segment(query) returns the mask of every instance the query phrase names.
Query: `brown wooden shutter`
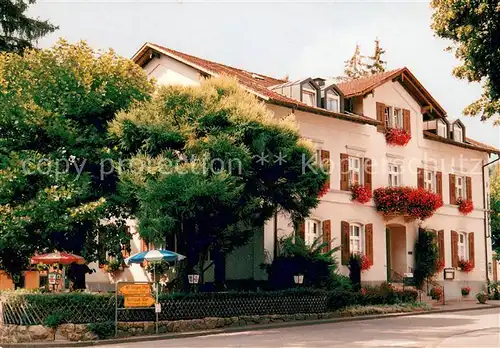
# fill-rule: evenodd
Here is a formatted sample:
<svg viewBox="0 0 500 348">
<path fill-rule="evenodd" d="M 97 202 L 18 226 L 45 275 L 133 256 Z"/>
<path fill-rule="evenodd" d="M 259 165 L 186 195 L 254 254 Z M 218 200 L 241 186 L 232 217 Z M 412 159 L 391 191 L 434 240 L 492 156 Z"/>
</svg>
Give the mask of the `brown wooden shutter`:
<svg viewBox="0 0 500 348">
<path fill-rule="evenodd" d="M 349 182 L 348 178 L 349 174 L 349 163 L 348 158 L 349 158 L 348 154 L 341 153 L 340 156 L 340 163 L 341 161 L 340 170 L 340 189 L 345 191 L 349 191 Z"/>
<path fill-rule="evenodd" d="M 420 188 L 424 188 L 424 169 L 422 168 L 417 168 L 417 187 Z"/>
<path fill-rule="evenodd" d="M 377 120 L 381 122 L 381 124 L 377 125 L 377 131 L 380 132 L 385 132 L 386 128 L 385 109 L 385 104 L 377 102 L 376 104 L 376 108 Z"/>
<path fill-rule="evenodd" d="M 403 129 L 410 134 L 411 134 L 411 124 L 410 111 L 406 109 L 403 109 Z"/>
<path fill-rule="evenodd" d="M 455 231 L 451 231 L 451 243 L 452 263 L 452 267 L 458 268 L 458 233 Z"/>
<path fill-rule="evenodd" d="M 328 245 L 322 250 L 325 252 L 327 252 L 331 250 L 331 220 L 324 220 L 322 223 L 322 229 L 323 243 L 328 242 Z"/>
<path fill-rule="evenodd" d="M 350 238 L 349 223 L 345 221 L 341 221 L 341 261 L 342 265 L 347 265 L 349 264 L 350 252 Z"/>
<path fill-rule="evenodd" d="M 466 179 L 466 191 L 467 199 L 473 200 L 472 199 L 472 181 L 470 176 L 467 176 Z"/>
<path fill-rule="evenodd" d="M 322 168 L 327 171 L 328 174 L 330 174 L 330 152 L 326 150 L 321 150 L 320 155 L 322 163 Z M 329 189 L 330 187 L 330 177 L 328 177 L 326 184 Z"/>
<path fill-rule="evenodd" d="M 444 230 L 439 230 L 438 233 L 438 242 L 439 260 L 443 263 L 441 264 L 445 265 L 445 251 L 444 234 Z"/>
<path fill-rule="evenodd" d="M 298 236 L 304 241 L 305 241 L 305 220 L 302 220 L 299 226 Z"/>
<path fill-rule="evenodd" d="M 441 171 L 437 171 L 436 174 L 436 192 L 443 200 L 443 194 L 442 177 L 442 173 Z"/>
<path fill-rule="evenodd" d="M 364 158 L 364 185 L 366 189 L 368 189 L 371 193 L 372 189 L 372 162 L 370 158 Z"/>
<path fill-rule="evenodd" d="M 456 204 L 457 196 L 456 198 L 455 179 L 455 175 L 453 174 L 449 174 L 449 190 L 450 204 L 454 205 Z"/>
<path fill-rule="evenodd" d="M 366 257 L 372 261 L 373 264 L 374 249 L 373 246 L 373 224 L 371 223 L 365 225 L 365 253 Z"/>
<path fill-rule="evenodd" d="M 474 233 L 472 232 L 468 234 L 468 244 L 469 260 L 472 264 L 474 268 L 475 265 L 475 250 L 474 245 L 475 247 L 474 238 Z"/>
</svg>

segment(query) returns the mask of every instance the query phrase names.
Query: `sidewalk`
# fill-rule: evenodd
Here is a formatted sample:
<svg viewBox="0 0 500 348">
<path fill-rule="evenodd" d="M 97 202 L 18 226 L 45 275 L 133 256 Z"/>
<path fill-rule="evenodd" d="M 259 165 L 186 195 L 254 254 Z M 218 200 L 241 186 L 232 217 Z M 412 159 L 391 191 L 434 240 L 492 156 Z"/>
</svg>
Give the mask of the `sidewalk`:
<svg viewBox="0 0 500 348">
<path fill-rule="evenodd" d="M 463 301 L 451 302 L 444 305 L 435 306 L 429 311 L 372 315 L 349 317 L 340 317 L 328 319 L 309 320 L 289 322 L 284 322 L 245 326 L 199 331 L 172 333 L 158 335 L 140 336 L 93 341 L 79 342 L 58 341 L 34 343 L 4 344 L 0 344 L 1 348 L 15 347 L 18 348 L 41 348 L 64 347 L 85 347 L 137 342 L 152 341 L 171 339 L 195 337 L 201 337 L 215 334 L 262 330 L 323 324 L 345 322 L 358 321 L 411 316 L 439 313 L 456 312 L 497 308 L 500 314 L 500 301 L 491 300 L 484 304 L 479 304 L 475 301 L 471 300 Z"/>
</svg>

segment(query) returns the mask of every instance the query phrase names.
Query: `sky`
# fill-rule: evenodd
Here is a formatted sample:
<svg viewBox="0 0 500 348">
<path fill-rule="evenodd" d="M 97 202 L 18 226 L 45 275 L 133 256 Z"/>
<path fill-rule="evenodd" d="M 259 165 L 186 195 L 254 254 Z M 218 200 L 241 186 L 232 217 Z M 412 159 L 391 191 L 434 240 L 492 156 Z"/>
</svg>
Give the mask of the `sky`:
<svg viewBox="0 0 500 348">
<path fill-rule="evenodd" d="M 292 79 L 306 77 L 334 77 L 342 74 L 345 62 L 352 54 L 356 44 L 360 45 L 362 54 L 372 55 L 374 39 L 379 37 L 389 68 L 408 67 L 448 113 L 448 117 L 461 119 L 467 128 L 467 136 L 500 148 L 500 127 L 493 127 L 492 123 L 462 115 L 462 109 L 481 95 L 481 86 L 456 79 L 451 70 L 460 63 L 446 48 L 450 43 L 434 36 L 430 27 L 432 12 L 428 1 L 397 2 L 339 1 L 201 1 L 89 0 L 39 0 L 29 10 L 29 15 L 50 21 L 59 26 L 59 30 L 39 40 L 38 47 L 50 47 L 61 37 L 71 42 L 86 40 L 93 48 L 105 49 L 112 48 L 120 55 L 130 57 L 147 41 L 155 43 L 193 55 L 247 70 L 276 77 L 288 76 Z"/>
</svg>

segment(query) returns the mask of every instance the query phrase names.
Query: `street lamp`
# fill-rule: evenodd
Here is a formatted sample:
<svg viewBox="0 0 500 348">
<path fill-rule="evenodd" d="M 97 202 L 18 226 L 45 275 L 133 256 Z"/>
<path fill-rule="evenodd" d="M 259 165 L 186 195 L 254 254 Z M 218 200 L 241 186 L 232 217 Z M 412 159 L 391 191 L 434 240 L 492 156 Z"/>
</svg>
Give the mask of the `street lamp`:
<svg viewBox="0 0 500 348">
<path fill-rule="evenodd" d="M 294 281 L 296 285 L 300 285 L 303 284 L 304 276 L 303 274 L 298 274 L 294 275 Z"/>
<path fill-rule="evenodd" d="M 199 282 L 199 275 L 197 274 L 189 274 L 188 277 L 188 281 L 192 288 L 196 289 L 196 287 Z"/>
</svg>

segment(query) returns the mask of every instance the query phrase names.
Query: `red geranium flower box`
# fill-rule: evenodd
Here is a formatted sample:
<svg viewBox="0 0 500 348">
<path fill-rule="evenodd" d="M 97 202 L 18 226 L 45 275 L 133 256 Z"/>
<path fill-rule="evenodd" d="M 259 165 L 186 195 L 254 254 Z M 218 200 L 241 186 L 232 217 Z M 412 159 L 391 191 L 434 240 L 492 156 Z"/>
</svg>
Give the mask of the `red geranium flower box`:
<svg viewBox="0 0 500 348">
<path fill-rule="evenodd" d="M 377 211 L 381 212 L 385 216 L 392 216 L 401 215 L 408 219 L 419 219 L 424 220 L 432 216 L 435 211 L 443 204 L 441 197 L 434 193 L 428 191 L 422 188 L 416 189 L 409 187 L 386 187 L 384 188 L 379 188 L 374 191 L 374 199 Z"/>
<path fill-rule="evenodd" d="M 372 192 L 365 187 L 361 185 L 357 184 L 351 186 L 351 194 L 352 192 L 351 199 L 352 201 L 356 201 L 362 204 L 369 202 L 372 197 Z"/>
<path fill-rule="evenodd" d="M 320 198 L 327 194 L 330 188 L 329 186 L 329 182 L 326 182 L 318 193 L 318 197 Z"/>
<path fill-rule="evenodd" d="M 387 144 L 394 146 L 404 146 L 408 144 L 408 143 L 411 139 L 411 134 L 404 130 L 405 129 L 394 128 L 390 128 L 392 129 L 388 129 L 385 135 Z"/>
<path fill-rule="evenodd" d="M 459 260 L 459 264 L 458 265 L 462 272 L 468 273 L 470 272 L 474 269 L 474 265 L 471 261 L 465 260 L 461 259 L 463 260 Z"/>
<path fill-rule="evenodd" d="M 468 199 L 466 199 L 458 198 L 457 201 L 459 211 L 463 214 L 466 215 L 473 211 L 474 210 L 474 206 L 472 200 Z"/>
<path fill-rule="evenodd" d="M 365 271 L 370 269 L 373 264 L 373 263 L 366 255 L 362 254 L 360 256 L 361 271 Z"/>
</svg>

